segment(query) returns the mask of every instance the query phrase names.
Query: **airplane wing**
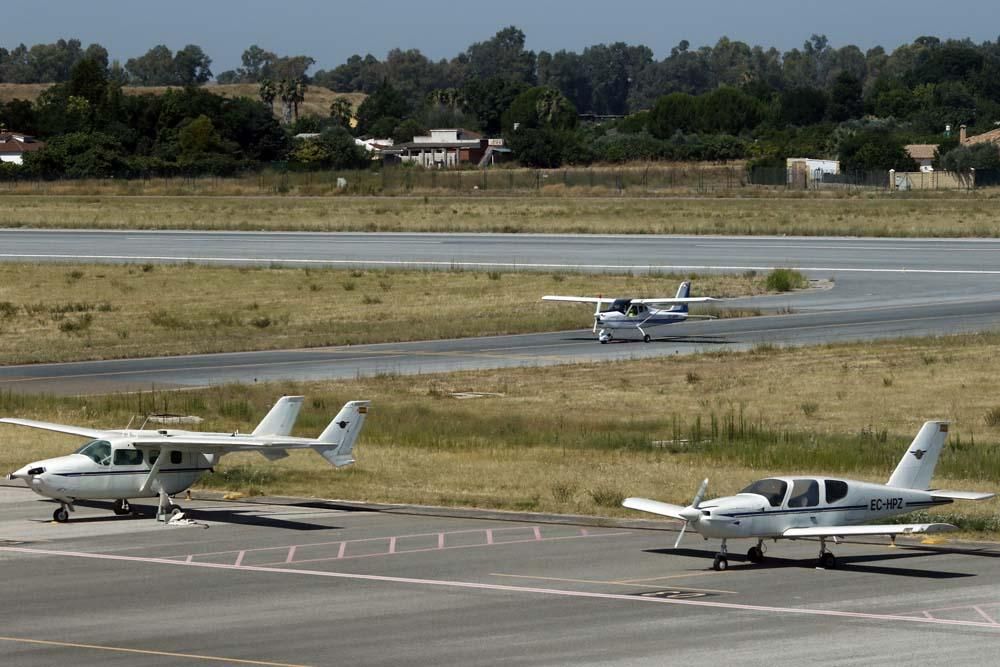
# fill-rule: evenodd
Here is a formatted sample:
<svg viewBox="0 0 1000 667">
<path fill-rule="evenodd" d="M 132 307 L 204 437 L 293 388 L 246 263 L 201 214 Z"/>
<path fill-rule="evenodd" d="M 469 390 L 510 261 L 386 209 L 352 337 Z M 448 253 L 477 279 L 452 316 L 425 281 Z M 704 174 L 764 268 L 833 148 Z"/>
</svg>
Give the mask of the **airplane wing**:
<svg viewBox="0 0 1000 667">
<path fill-rule="evenodd" d="M 838 537 L 876 535 L 892 535 L 949 532 L 959 530 L 955 525 L 940 523 L 932 523 L 928 524 L 895 524 L 873 525 L 837 526 L 822 526 L 803 528 L 789 528 L 782 533 L 782 537 L 787 538 L 822 537 Z"/>
<path fill-rule="evenodd" d="M 944 498 L 958 500 L 968 500 L 977 501 L 990 499 L 996 495 L 995 493 L 964 491 L 944 490 L 936 489 L 928 491 L 935 498 Z"/>
<path fill-rule="evenodd" d="M 100 439 L 109 437 L 113 432 L 100 430 L 77 426 L 59 424 L 25 419 L 13 418 L 0 418 L 0 423 L 4 423 L 57 432 L 72 435 L 95 439 Z"/>
<path fill-rule="evenodd" d="M 542 297 L 542 300 L 553 301 L 599 304 L 615 302 L 616 298 L 614 297 L 587 297 L 567 296 L 547 295 Z"/>
<path fill-rule="evenodd" d="M 625 499 L 622 504 L 624 507 L 637 510 L 656 514 L 666 516 L 683 521 L 685 520 L 680 514 L 681 510 L 686 509 L 681 506 L 648 499 L 635 497 Z"/>
<path fill-rule="evenodd" d="M 712 302 L 720 300 L 712 297 L 684 297 L 682 298 L 670 297 L 664 298 L 649 298 L 631 299 L 631 303 L 636 304 L 665 305 L 674 305 L 698 303 Z"/>
</svg>

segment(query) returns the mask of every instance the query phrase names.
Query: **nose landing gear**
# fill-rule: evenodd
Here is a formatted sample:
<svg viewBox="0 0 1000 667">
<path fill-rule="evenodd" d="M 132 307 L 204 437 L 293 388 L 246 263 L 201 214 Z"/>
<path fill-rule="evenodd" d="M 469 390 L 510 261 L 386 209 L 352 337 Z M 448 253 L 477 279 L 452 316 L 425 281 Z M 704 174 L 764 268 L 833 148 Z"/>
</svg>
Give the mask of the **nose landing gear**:
<svg viewBox="0 0 1000 667">
<path fill-rule="evenodd" d="M 727 546 L 726 539 L 723 539 L 721 543 L 720 552 L 715 557 L 713 561 L 713 570 L 718 571 L 724 571 L 728 569 Z"/>
</svg>

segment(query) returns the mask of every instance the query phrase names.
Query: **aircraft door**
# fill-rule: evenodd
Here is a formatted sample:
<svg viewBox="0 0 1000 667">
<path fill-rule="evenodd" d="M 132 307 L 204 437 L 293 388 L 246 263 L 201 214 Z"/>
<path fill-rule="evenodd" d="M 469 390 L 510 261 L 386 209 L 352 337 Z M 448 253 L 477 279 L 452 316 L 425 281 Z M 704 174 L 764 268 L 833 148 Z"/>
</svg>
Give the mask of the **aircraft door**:
<svg viewBox="0 0 1000 667">
<path fill-rule="evenodd" d="M 818 508 L 820 500 L 819 482 L 814 479 L 795 479 L 787 501 L 788 516 L 788 527 L 807 527 L 819 525 L 819 512 L 808 510 Z"/>
</svg>

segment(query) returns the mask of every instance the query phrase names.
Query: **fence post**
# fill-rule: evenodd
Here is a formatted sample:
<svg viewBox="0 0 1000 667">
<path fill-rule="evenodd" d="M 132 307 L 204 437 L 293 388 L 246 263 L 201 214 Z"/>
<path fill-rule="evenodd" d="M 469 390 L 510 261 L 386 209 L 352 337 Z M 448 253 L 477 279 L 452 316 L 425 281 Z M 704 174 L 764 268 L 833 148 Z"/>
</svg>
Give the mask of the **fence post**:
<svg viewBox="0 0 1000 667">
<path fill-rule="evenodd" d="M 970 189 L 975 191 L 976 187 L 976 168 L 970 168 Z"/>
<path fill-rule="evenodd" d="M 895 169 L 889 169 L 889 192 L 895 191 L 896 187 L 895 176 Z"/>
</svg>

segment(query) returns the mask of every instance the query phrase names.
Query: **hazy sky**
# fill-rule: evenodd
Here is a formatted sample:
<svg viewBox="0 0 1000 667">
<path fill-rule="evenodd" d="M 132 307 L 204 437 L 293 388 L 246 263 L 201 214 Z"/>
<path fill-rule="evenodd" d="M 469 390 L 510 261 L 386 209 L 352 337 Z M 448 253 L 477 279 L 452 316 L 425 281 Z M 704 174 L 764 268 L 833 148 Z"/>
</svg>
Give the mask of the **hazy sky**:
<svg viewBox="0 0 1000 667">
<path fill-rule="evenodd" d="M 619 41 L 650 46 L 659 59 L 684 38 L 695 47 L 715 43 L 720 36 L 784 50 L 801 45 L 812 33 L 826 34 L 834 47 L 853 43 L 864 49 L 880 44 L 888 50 L 926 34 L 942 37 L 971 37 L 975 42 L 998 39 L 1000 23 L 996 0 L 970 0 L 954 5 L 936 0 L 876 1 L 842 0 L 718 0 L 681 2 L 674 0 L 574 0 L 566 3 L 549 0 L 504 0 L 453 2 L 442 0 L 267 0 L 4 0 L 0 8 L 0 45 L 9 49 L 22 42 L 28 45 L 69 37 L 102 44 L 122 63 L 161 42 L 175 50 L 191 43 L 200 45 L 213 60 L 214 73 L 239 66 L 242 50 L 255 43 L 280 55 L 305 54 L 316 58 L 316 69 L 333 68 L 354 53 L 370 53 L 382 59 L 390 48 L 416 48 L 433 59 L 450 58 L 475 41 L 484 41 L 506 25 L 516 25 L 526 33 L 528 48 L 536 51 L 579 50 L 591 44 Z"/>
</svg>

